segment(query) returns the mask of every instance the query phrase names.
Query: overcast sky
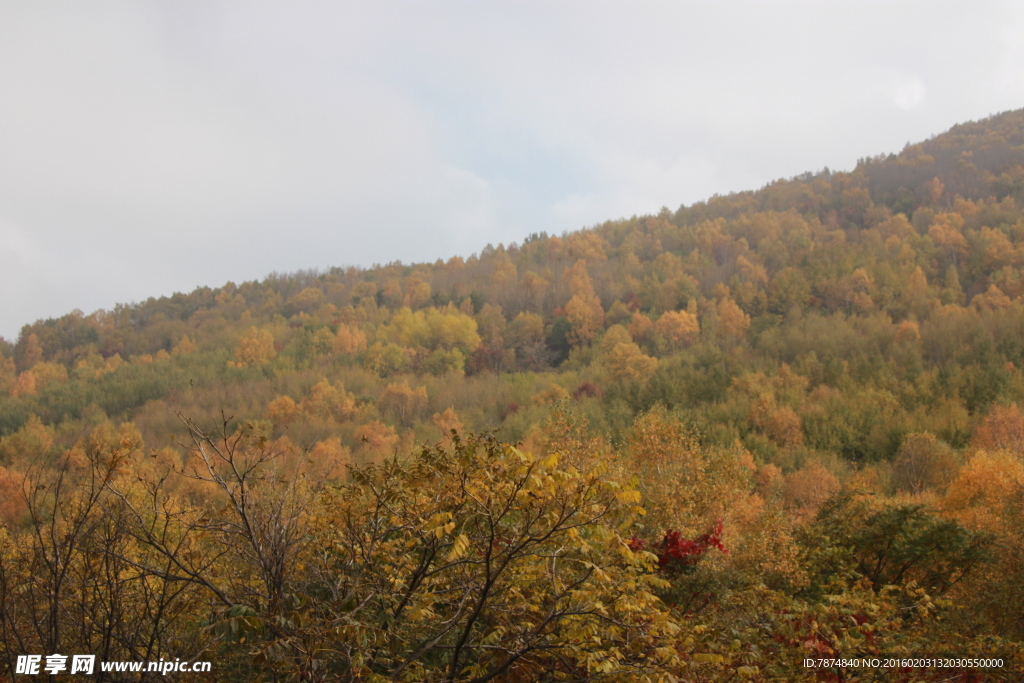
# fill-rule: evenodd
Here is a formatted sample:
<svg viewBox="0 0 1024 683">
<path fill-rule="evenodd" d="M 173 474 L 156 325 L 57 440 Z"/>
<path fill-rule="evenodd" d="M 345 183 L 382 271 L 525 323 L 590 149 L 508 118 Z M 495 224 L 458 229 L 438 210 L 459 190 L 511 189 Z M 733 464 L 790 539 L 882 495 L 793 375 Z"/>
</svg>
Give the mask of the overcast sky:
<svg viewBox="0 0 1024 683">
<path fill-rule="evenodd" d="M 1024 106 L 1024 4 L 1017 2 L 559 2 L 236 2 L 0 2 L 0 334 L 12 341 L 27 322 L 162 295 L 303 268 L 425 261 L 476 252 L 488 243 L 517 241 L 538 230 L 556 233 L 695 201 L 821 168 L 851 170 L 859 157 L 895 151 L 965 121 Z"/>
</svg>

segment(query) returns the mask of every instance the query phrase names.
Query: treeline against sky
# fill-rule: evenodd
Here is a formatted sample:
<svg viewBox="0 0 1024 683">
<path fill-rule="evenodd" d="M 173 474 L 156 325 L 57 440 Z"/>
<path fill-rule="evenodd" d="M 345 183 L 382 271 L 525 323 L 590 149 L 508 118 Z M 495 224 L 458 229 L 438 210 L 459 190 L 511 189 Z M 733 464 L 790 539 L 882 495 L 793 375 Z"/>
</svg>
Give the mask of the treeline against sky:
<svg viewBox="0 0 1024 683">
<path fill-rule="evenodd" d="M 967 124 L 895 154 L 863 159 L 851 173 L 822 170 L 745 192 L 558 236 L 542 234 L 446 261 L 294 273 L 36 322 L 0 349 L 0 514 L 7 530 L 3 577 L 6 635 L 63 648 L 57 621 L 39 626 L 49 592 L 20 603 L 12 586 L 63 552 L 85 578 L 97 557 L 141 573 L 124 584 L 147 609 L 139 627 L 103 642 L 126 659 L 138 653 L 140 632 L 161 657 L 199 647 L 222 651 L 245 681 L 256 649 L 267 671 L 303 671 L 304 680 L 356 680 L 357 675 L 468 681 L 491 673 L 521 681 L 616 672 L 626 677 L 673 671 L 708 677 L 787 678 L 801 655 L 905 648 L 974 646 L 1000 652 L 1019 651 L 1024 631 L 1024 497 L 1024 114 L 1022 110 Z M 474 559 L 496 544 L 495 527 L 519 534 L 535 513 L 571 543 L 566 577 L 522 558 L 546 556 L 556 547 L 507 549 L 511 573 L 497 608 Z M 401 536 L 411 555 L 387 571 L 410 578 L 403 592 L 370 569 L 379 556 L 312 557 L 309 544 L 352 544 L 388 487 L 403 504 L 377 552 Z M 486 532 L 459 477 L 516 503 Z M 215 442 L 258 472 L 254 510 L 233 503 L 239 472 Z M 314 607 L 330 580 L 359 575 L 364 586 L 322 613 Z M 251 550 L 270 542 L 232 516 L 247 514 L 276 529 L 277 570 Z M 550 621 L 527 614 L 525 586 L 549 576 Z M 569 586 L 624 610 L 616 616 L 574 606 Z M 384 612 L 351 616 L 351 631 L 334 634 L 356 594 Z M 443 555 L 456 562 L 435 591 L 419 576 Z M 79 528 L 74 547 L 56 550 L 40 528 Z M 584 511 L 600 503 L 605 511 L 584 523 L 546 516 L 554 509 Z M 473 622 L 452 594 L 480 597 L 482 621 Z M 218 507 L 216 533 L 200 534 L 203 505 Z M 253 573 L 233 584 L 224 576 L 229 558 Z M 348 530 L 330 530 L 332 508 L 351 516 Z M 157 524 L 184 546 L 148 537 Z M 214 550 L 217 533 L 231 550 L 222 560 Z M 417 476 L 437 486 L 435 498 L 418 488 Z M 654 616 L 642 623 L 626 615 L 642 608 Z M 522 501 L 519 490 L 535 491 L 536 509 Z M 102 544 L 93 522 L 110 521 Z M 198 565 L 180 561 L 187 545 Z"/>
</svg>

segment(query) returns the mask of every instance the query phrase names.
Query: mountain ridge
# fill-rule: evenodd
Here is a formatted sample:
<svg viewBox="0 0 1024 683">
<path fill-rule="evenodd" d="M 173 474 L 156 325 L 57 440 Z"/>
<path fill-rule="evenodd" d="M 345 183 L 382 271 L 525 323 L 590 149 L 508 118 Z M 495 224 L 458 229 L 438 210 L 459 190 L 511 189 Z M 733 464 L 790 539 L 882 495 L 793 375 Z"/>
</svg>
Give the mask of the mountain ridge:
<svg viewBox="0 0 1024 683">
<path fill-rule="evenodd" d="M 624 680 L 802 680 L 878 674 L 890 654 L 949 653 L 949 660 L 900 660 L 901 676 L 1015 680 L 1024 657 L 1024 161 L 1022 109 L 860 163 L 853 171 L 809 174 L 692 205 L 555 236 L 540 234 L 435 263 L 304 271 L 33 323 L 0 349 L 0 632 L 10 669 L 15 652 L 96 652 L 105 661 L 216 659 L 217 680 L 422 681 Z"/>
</svg>

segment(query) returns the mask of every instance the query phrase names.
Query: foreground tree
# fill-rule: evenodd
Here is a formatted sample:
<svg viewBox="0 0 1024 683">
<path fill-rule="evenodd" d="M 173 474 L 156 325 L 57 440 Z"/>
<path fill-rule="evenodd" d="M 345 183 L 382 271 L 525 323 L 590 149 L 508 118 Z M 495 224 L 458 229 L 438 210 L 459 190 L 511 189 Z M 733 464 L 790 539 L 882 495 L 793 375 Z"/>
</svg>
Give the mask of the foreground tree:
<svg viewBox="0 0 1024 683">
<path fill-rule="evenodd" d="M 310 520 L 310 532 L 317 543 L 290 629 L 282 635 L 264 616 L 250 622 L 267 669 L 301 670 L 305 680 L 344 680 L 357 675 L 369 680 L 444 681 L 533 680 L 582 680 L 598 674 L 627 681 L 656 674 L 675 657 L 667 639 L 677 630 L 652 591 L 664 582 L 655 576 L 653 555 L 631 551 L 625 540 L 638 511 L 639 493 L 609 480 L 602 465 L 585 472 L 560 466 L 556 455 L 541 460 L 487 437 L 454 437 L 450 448 L 428 447 L 406 462 L 397 459 L 353 473 L 351 484 L 323 493 L 320 513 Z"/>
<path fill-rule="evenodd" d="M 203 616 L 203 599 L 193 582 L 175 581 L 167 558 L 136 542 L 133 523 L 109 488 L 113 482 L 125 483 L 141 472 L 136 459 L 142 444 L 137 431 L 127 424 L 116 430 L 106 422 L 62 455 L 50 468 L 35 467 L 22 477 L 18 495 L 26 511 L 19 526 L 0 527 L 0 678 L 5 669 L 12 673 L 17 654 L 91 653 L 101 660 L 154 660 L 173 656 L 188 661 L 200 658 L 211 638 L 196 627 Z M 128 680 L 102 675 L 99 680 Z M 153 680 L 135 675 L 132 680 Z"/>
<path fill-rule="evenodd" d="M 150 560 L 135 560 L 142 573 L 205 591 L 213 616 L 203 633 L 216 637 L 226 678 L 245 680 L 384 681 L 588 680 L 597 676 L 614 680 L 659 679 L 677 657 L 670 640 L 679 630 L 653 592 L 665 586 L 654 555 L 628 547 L 639 514 L 640 492 L 616 482 L 599 457 L 585 470 L 560 465 L 558 454 L 540 459 L 488 437 L 452 435 L 448 444 L 425 448 L 408 458 L 392 457 L 381 464 L 351 471 L 346 484 L 287 459 L 254 423 L 232 431 L 226 418 L 214 433 L 186 420 L 192 440 L 190 457 L 177 473 L 158 476 L 139 488 L 111 485 L 136 542 Z"/>
</svg>

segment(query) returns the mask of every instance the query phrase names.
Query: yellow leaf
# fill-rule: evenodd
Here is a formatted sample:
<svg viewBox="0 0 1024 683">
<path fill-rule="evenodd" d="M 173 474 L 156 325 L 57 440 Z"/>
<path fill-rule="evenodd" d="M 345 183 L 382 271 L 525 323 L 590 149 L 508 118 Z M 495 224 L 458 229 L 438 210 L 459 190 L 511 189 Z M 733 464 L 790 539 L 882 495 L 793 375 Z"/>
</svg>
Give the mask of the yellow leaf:
<svg viewBox="0 0 1024 683">
<path fill-rule="evenodd" d="M 469 538 L 464 534 L 459 534 L 454 541 L 450 552 L 447 559 L 450 561 L 457 559 L 463 555 L 464 555 L 469 545 Z"/>
<path fill-rule="evenodd" d="M 637 490 L 625 490 L 616 494 L 616 499 L 623 503 L 640 503 L 642 499 L 641 493 Z"/>
</svg>

